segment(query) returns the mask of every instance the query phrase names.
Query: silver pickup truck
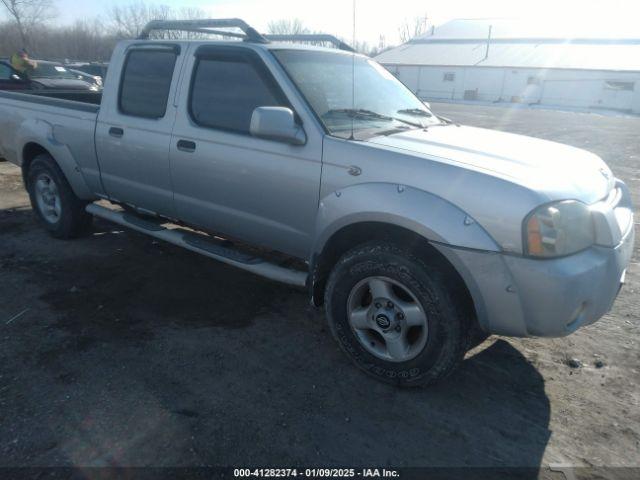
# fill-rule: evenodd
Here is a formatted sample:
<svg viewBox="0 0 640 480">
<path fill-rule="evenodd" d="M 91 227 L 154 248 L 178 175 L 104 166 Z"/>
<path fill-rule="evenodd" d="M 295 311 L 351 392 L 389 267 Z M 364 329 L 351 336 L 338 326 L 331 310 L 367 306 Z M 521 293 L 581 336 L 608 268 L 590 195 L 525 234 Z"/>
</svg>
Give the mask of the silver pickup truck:
<svg viewBox="0 0 640 480">
<path fill-rule="evenodd" d="M 339 42 L 336 49 L 292 44 L 299 37 L 264 37 L 240 20 L 152 22 L 139 40 L 120 42 L 113 55 L 102 95 L 67 96 L 0 93 L 0 154 L 21 167 L 35 213 L 46 229 L 57 238 L 72 238 L 86 231 L 94 215 L 271 279 L 307 288 L 315 306 L 324 305 L 333 336 L 356 365 L 377 379 L 402 386 L 427 385 L 447 376 L 462 359 L 466 351 L 489 334 L 512 336 L 564 336 L 596 321 L 610 310 L 624 278 L 635 240 L 629 190 L 596 155 L 575 148 L 533 138 L 462 126 L 438 117 L 385 69 Z M 226 34 L 242 41 L 148 40 L 153 29 Z"/>
</svg>

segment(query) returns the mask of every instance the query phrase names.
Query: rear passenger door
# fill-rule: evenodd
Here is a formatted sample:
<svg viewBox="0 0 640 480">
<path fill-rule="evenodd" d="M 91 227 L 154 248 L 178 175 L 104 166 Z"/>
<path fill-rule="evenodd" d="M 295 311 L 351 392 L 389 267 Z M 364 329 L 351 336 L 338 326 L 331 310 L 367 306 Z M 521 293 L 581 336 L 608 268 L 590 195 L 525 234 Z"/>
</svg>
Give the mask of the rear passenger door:
<svg viewBox="0 0 640 480">
<path fill-rule="evenodd" d="M 282 72 L 273 63 L 270 68 L 261 55 L 271 55 L 242 46 L 221 46 L 203 45 L 185 63 L 185 78 L 180 93 L 179 108 L 171 144 L 171 166 L 177 216 L 184 221 L 208 230 L 300 257 L 307 257 L 317 212 L 321 171 L 322 133 Z M 299 146 L 252 137 L 249 131 L 250 121 L 255 107 L 286 106 L 295 112 L 307 135 L 307 144 Z"/>
<path fill-rule="evenodd" d="M 174 214 L 169 157 L 171 134 L 176 112 L 172 101 L 178 81 L 181 56 L 179 46 L 167 44 L 132 44 L 121 53 L 125 60 L 113 73 L 111 86 L 101 108 L 96 130 L 96 145 L 104 188 L 110 198 L 155 213 L 170 216 Z"/>
</svg>

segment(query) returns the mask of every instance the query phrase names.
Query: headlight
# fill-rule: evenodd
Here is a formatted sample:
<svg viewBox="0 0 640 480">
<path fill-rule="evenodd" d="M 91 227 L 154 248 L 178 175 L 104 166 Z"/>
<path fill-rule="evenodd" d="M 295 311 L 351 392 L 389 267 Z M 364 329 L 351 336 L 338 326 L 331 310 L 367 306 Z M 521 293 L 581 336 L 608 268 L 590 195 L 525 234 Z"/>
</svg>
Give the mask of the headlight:
<svg viewBox="0 0 640 480">
<path fill-rule="evenodd" d="M 564 201 L 539 207 L 526 218 L 524 226 L 524 250 L 527 255 L 546 258 L 565 256 L 573 254 L 585 249 L 594 244 L 595 240 L 594 228 L 591 213 L 587 205 L 577 201 Z"/>
</svg>

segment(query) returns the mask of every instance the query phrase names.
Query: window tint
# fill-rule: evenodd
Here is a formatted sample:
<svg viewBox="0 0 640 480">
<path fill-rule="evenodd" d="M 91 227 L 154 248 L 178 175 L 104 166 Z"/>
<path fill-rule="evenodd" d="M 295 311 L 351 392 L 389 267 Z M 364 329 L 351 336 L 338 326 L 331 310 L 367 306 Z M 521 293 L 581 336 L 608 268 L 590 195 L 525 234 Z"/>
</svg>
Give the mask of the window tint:
<svg viewBox="0 0 640 480">
<path fill-rule="evenodd" d="M 130 52 L 126 61 L 121 85 L 119 102 L 121 112 L 130 115 L 151 118 L 160 118 L 165 115 L 170 87 L 177 55 L 174 51 L 154 50 L 140 50 Z"/>
<path fill-rule="evenodd" d="M 103 72 L 101 67 L 96 65 L 90 65 L 85 67 L 79 68 L 79 70 L 87 73 L 94 76 L 103 76 Z"/>
<path fill-rule="evenodd" d="M 204 126 L 245 133 L 249 132 L 251 118 L 255 108 L 265 106 L 287 106 L 282 95 L 270 83 L 271 78 L 247 57 L 236 55 L 225 55 L 212 58 L 203 58 L 199 60 L 194 75 L 191 98 L 191 113 L 196 123 Z"/>
<path fill-rule="evenodd" d="M 8 66 L 6 64 L 0 63 L 0 79 L 4 80 L 8 80 L 11 79 L 11 75 L 14 73 L 12 69 Z"/>
</svg>

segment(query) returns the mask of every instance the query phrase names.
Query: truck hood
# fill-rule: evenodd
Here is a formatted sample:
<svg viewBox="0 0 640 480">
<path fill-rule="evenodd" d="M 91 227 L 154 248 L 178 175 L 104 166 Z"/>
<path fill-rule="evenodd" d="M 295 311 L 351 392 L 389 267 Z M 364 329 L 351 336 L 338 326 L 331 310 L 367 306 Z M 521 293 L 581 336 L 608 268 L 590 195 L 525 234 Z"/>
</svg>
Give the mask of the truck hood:
<svg viewBox="0 0 640 480">
<path fill-rule="evenodd" d="M 32 81 L 41 85 L 47 89 L 70 90 L 79 90 L 88 91 L 92 88 L 91 84 L 81 80 L 71 79 L 38 78 L 33 78 Z"/>
<path fill-rule="evenodd" d="M 554 200 L 575 199 L 590 204 L 603 199 L 614 186 L 615 178 L 608 166 L 597 156 L 587 151 L 554 142 L 492 130 L 464 126 L 446 125 L 419 129 L 391 135 L 373 137 L 367 141 L 373 144 L 396 149 L 428 159 L 472 169 L 516 183 L 545 196 L 550 201 Z"/>
</svg>

